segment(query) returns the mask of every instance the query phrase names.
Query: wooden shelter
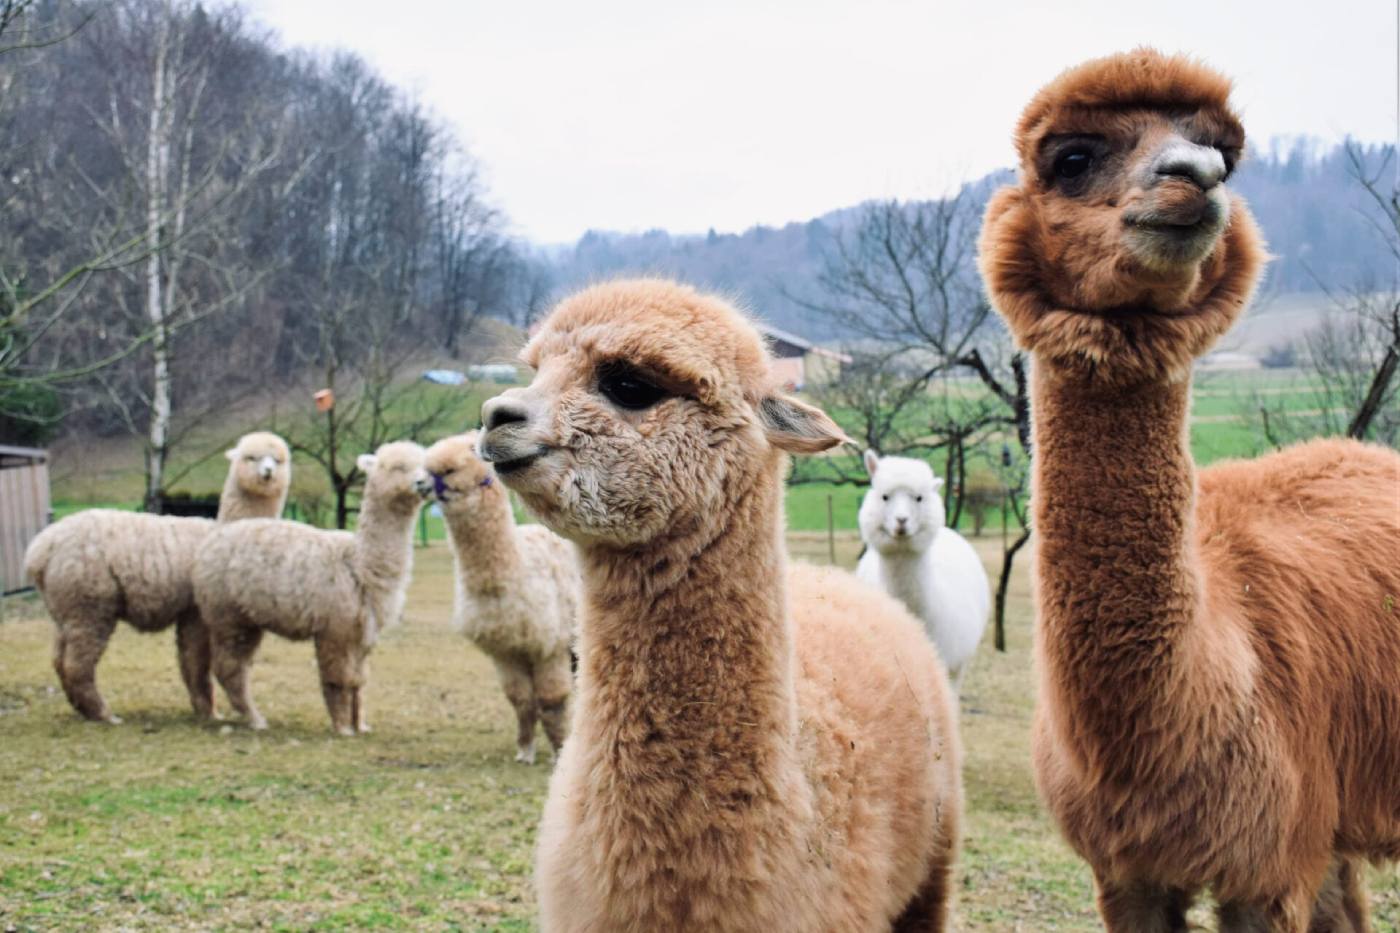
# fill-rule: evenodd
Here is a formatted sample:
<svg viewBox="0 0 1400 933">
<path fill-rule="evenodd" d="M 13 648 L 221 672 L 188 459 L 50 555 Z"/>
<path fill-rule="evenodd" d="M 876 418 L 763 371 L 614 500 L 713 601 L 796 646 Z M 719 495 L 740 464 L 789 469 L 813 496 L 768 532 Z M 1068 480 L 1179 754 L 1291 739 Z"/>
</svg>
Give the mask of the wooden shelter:
<svg viewBox="0 0 1400 933">
<path fill-rule="evenodd" d="M 8 446 L 0 446 L 0 596 L 32 587 L 32 582 L 26 579 L 23 570 L 24 553 L 30 542 L 50 521 L 50 492 L 47 450 Z"/>
</svg>

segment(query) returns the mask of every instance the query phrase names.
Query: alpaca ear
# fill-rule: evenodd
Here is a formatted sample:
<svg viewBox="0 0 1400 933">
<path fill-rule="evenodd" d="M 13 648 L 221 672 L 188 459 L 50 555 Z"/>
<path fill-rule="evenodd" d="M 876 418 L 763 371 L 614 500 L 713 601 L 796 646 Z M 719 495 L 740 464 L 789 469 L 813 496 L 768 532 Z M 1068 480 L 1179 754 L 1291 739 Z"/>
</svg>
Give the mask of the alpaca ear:
<svg viewBox="0 0 1400 933">
<path fill-rule="evenodd" d="M 238 459 L 238 452 L 237 448 L 232 448 L 225 451 L 225 457 L 230 461 L 234 461 Z"/>
<path fill-rule="evenodd" d="M 945 486 L 945 481 L 940 477 L 935 476 L 933 479 L 933 484 L 932 488 L 935 493 L 939 492 Z"/>
<path fill-rule="evenodd" d="M 373 454 L 360 454 L 356 462 L 359 470 L 366 474 L 370 473 L 377 463 L 377 457 Z"/>
<path fill-rule="evenodd" d="M 875 476 L 878 466 L 879 455 L 872 449 L 867 449 L 864 453 L 863 460 L 866 471 L 871 478 Z"/>
<path fill-rule="evenodd" d="M 788 396 L 776 394 L 763 399 L 758 406 L 759 418 L 769 442 L 779 449 L 796 454 L 811 454 L 827 450 L 850 439 L 829 416 L 820 410 Z"/>
</svg>

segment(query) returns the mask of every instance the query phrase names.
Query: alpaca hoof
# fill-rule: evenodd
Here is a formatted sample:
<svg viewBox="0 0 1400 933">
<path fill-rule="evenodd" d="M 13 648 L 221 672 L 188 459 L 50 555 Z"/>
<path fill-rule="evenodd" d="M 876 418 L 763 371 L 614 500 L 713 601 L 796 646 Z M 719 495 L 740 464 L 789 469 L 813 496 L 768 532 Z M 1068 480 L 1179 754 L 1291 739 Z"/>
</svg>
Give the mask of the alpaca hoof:
<svg viewBox="0 0 1400 933">
<path fill-rule="evenodd" d="M 102 721 L 111 725 L 119 725 L 123 723 L 122 719 L 114 714 L 108 714 Z"/>
<path fill-rule="evenodd" d="M 519 749 L 515 756 L 515 761 L 522 764 L 531 765 L 535 764 L 535 749 L 531 747 L 527 749 Z"/>
<path fill-rule="evenodd" d="M 367 723 L 360 723 L 358 727 L 358 732 L 362 734 L 368 734 L 373 731 L 372 727 Z"/>
<path fill-rule="evenodd" d="M 341 726 L 334 729 L 334 730 L 337 735 L 344 737 L 352 737 L 358 734 L 352 726 Z"/>
<path fill-rule="evenodd" d="M 258 718 L 249 720 L 248 723 L 249 728 L 255 731 L 264 731 L 268 729 L 268 723 L 264 718 L 258 717 Z"/>
</svg>

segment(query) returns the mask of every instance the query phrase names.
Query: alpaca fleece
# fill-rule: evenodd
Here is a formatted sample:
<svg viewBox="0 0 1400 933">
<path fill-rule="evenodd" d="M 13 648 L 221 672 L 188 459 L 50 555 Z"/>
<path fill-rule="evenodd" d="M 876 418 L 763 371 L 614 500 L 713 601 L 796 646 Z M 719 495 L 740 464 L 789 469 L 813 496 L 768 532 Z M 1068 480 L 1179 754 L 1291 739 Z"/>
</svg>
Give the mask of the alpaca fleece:
<svg viewBox="0 0 1400 933">
<path fill-rule="evenodd" d="M 1185 911 L 1201 889 L 1214 890 L 1222 932 L 1369 930 L 1358 860 L 1400 857 L 1400 665 L 1396 600 L 1400 590 L 1400 455 L 1344 439 L 1317 441 L 1249 462 L 1227 462 L 1196 473 L 1187 445 L 1191 365 L 1243 312 L 1263 264 L 1264 250 L 1243 201 L 1225 197 L 1206 147 L 1228 156 L 1243 145 L 1243 132 L 1227 104 L 1227 79 L 1191 61 L 1142 50 L 1072 68 L 1035 97 L 1017 129 L 1022 177 L 989 204 L 981 245 L 981 267 L 994 304 L 1033 359 L 1034 505 L 1040 692 L 1033 749 L 1040 791 L 1068 839 L 1095 870 L 1101 915 L 1110 931 L 1185 931 Z M 1055 166 L 1067 136 L 1096 133 L 1088 181 L 1068 180 Z M 1195 166 L 1163 165 L 1164 153 L 1190 151 Z M 1228 205 L 1228 222 L 1217 231 L 1210 205 Z M 1169 229 L 1139 229 L 1140 216 Z"/>
<path fill-rule="evenodd" d="M 208 637 L 194 603 L 190 577 L 195 550 L 215 526 L 210 520 L 96 509 L 76 513 L 45 529 L 31 543 L 26 553 L 26 570 L 40 592 L 55 627 L 53 663 L 68 700 L 75 710 L 88 719 L 120 723 L 96 686 L 95 669 L 119 620 L 124 620 L 141 632 L 155 632 L 176 625 L 178 665 L 195 713 L 203 719 L 214 716 L 213 683 L 210 673 Z M 226 453 L 231 465 L 220 499 L 218 521 L 280 515 L 290 482 L 290 463 L 285 443 L 275 435 L 259 432 L 242 436 L 237 446 Z"/>
<path fill-rule="evenodd" d="M 507 491 L 497 480 L 494 470 L 475 453 L 476 433 L 442 439 L 428 449 L 425 466 L 434 481 L 456 563 L 454 625 L 493 660 L 501 685 L 517 716 L 517 761 L 534 763 L 535 723 L 540 721 L 557 755 L 567 732 L 565 708 L 572 684 L 571 653 L 579 609 L 580 571 L 573 545 L 539 525 L 516 526 Z"/>
<path fill-rule="evenodd" d="M 766 350 L 751 322 L 722 301 L 668 281 L 642 280 L 597 286 L 567 299 L 552 313 L 522 355 L 539 372 L 529 388 L 512 390 L 485 405 L 481 451 L 546 524 L 579 545 L 585 581 L 572 731 L 556 766 L 540 831 L 537 870 L 542 928 L 548 931 L 945 930 L 962 803 L 955 707 L 943 669 L 915 620 L 893 599 L 839 571 L 786 566 L 782 505 L 784 453 L 826 450 L 845 438 L 825 414 L 776 392 Z M 662 393 L 653 404 L 616 401 L 641 385 Z"/>
<path fill-rule="evenodd" d="M 213 671 L 235 709 L 257 730 L 268 726 L 252 699 L 247 670 L 266 631 L 294 640 L 314 639 L 322 690 L 334 731 L 345 736 L 368 730 L 360 693 L 366 681 L 366 660 L 382 628 L 398 622 L 411 572 L 413 525 L 422 500 L 431 486 L 423 468 L 424 450 L 412 442 L 394 442 L 360 458 L 359 467 L 367 475 L 356 532 L 328 531 L 289 521 L 251 520 L 220 527 L 208 536 L 195 555 L 192 575 L 195 601 L 209 629 Z"/>
</svg>

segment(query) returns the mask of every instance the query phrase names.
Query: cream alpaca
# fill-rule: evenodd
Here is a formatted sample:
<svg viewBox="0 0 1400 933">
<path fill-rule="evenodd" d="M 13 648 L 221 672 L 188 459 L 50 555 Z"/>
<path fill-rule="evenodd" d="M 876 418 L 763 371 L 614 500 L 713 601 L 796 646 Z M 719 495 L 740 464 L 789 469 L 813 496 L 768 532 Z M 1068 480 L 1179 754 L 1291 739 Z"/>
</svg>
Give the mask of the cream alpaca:
<svg viewBox="0 0 1400 933">
<path fill-rule="evenodd" d="M 991 298 L 1033 363 L 1040 696 L 1034 746 L 1040 789 L 1066 835 L 1095 871 L 1101 913 L 1110 931 L 1185 931 L 1185 911 L 1201 889 L 1213 889 L 1223 933 L 1367 930 L 1367 907 L 1358 862 L 1400 857 L 1400 645 L 1392 603 L 1400 592 L 1400 456 L 1380 448 L 1336 439 L 1303 445 L 1254 461 L 1222 464 L 1196 474 L 1187 442 L 1191 363 L 1231 326 L 1250 298 L 1264 253 L 1248 210 L 1223 185 L 1244 146 L 1244 133 L 1228 103 L 1229 81 L 1190 60 L 1143 50 L 1084 64 L 1063 74 L 1034 98 L 1017 127 L 1021 183 L 998 194 L 988 206 L 980 258 Z"/>
<path fill-rule="evenodd" d="M 206 718 L 215 715 L 207 633 L 194 606 L 190 578 L 194 551 L 215 526 L 209 520 L 96 509 L 73 514 L 44 530 L 33 540 L 26 554 L 26 570 L 41 594 L 55 626 L 54 666 L 71 706 L 88 719 L 119 723 L 96 686 L 95 669 L 118 622 L 123 619 L 139 631 L 154 632 L 175 625 L 180 671 L 196 715 Z M 244 435 L 227 456 L 231 463 L 219 504 L 218 521 L 279 516 L 289 488 L 291 464 L 286 445 L 278 436 L 260 432 Z"/>
<path fill-rule="evenodd" d="M 916 622 L 895 601 L 839 571 L 787 566 L 782 533 L 783 451 L 811 453 L 839 444 L 844 435 L 823 413 L 774 392 L 768 355 L 752 324 L 724 303 L 673 283 L 638 280 L 595 287 L 566 300 L 552 313 L 523 353 L 538 374 L 529 388 L 512 390 L 485 405 L 481 452 L 544 523 L 578 544 L 585 575 L 579 670 L 571 733 L 555 769 L 539 837 L 537 878 L 544 931 L 773 930 L 829 931 L 944 930 L 962 805 L 954 705 L 942 667 Z"/>
<path fill-rule="evenodd" d="M 947 669 L 955 691 L 960 692 L 962 678 L 981 641 L 986 626 L 991 598 L 986 571 L 974 548 L 956 531 L 946 527 L 943 503 L 938 491 L 942 483 L 924 461 L 898 457 L 881 458 L 868 449 L 863 459 L 872 483 L 862 502 L 859 517 L 861 535 L 868 549 L 857 566 L 857 576 L 900 600 L 922 622 Z"/>
<path fill-rule="evenodd" d="M 566 735 L 565 707 L 572 683 L 571 648 L 577 622 L 580 582 L 577 558 L 572 545 L 540 525 L 516 526 L 506 490 L 497 482 L 494 471 L 475 454 L 476 434 L 466 434 L 440 440 L 427 451 L 426 464 L 445 518 L 456 563 L 456 601 L 453 624 L 493 660 L 503 689 L 517 716 L 517 762 L 534 763 L 536 721 L 541 722 L 556 754 Z"/>
<path fill-rule="evenodd" d="M 207 537 L 196 554 L 192 575 L 195 601 L 209 629 L 214 673 L 234 707 L 255 730 L 268 725 L 253 703 L 247 674 L 252 658 L 266 630 L 294 640 L 314 639 L 323 694 L 334 730 L 343 736 L 368 731 L 361 697 L 367 657 L 381 630 L 399 619 L 411 569 L 414 524 L 420 505 L 432 486 L 423 467 L 424 451 L 418 444 L 400 442 L 382 445 L 374 455 L 361 455 L 358 466 L 367 475 L 356 532 L 328 531 L 289 521 L 253 520 L 221 527 Z"/>
</svg>

